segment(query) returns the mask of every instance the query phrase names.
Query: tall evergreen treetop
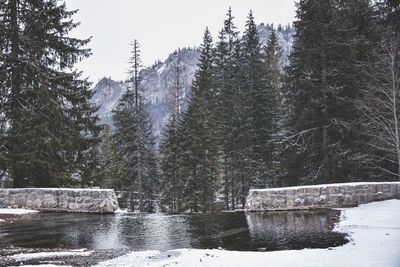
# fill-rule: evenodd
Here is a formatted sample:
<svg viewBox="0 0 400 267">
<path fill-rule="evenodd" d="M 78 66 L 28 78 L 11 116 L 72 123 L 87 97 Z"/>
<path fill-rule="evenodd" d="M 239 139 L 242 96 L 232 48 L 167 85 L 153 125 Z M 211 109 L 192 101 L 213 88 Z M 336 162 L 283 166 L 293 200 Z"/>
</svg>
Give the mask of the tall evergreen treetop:
<svg viewBox="0 0 400 267">
<path fill-rule="evenodd" d="M 153 126 L 145 102 L 145 94 L 140 87 L 140 54 L 139 43 L 135 40 L 132 46 L 132 55 L 130 59 L 131 65 L 130 76 L 130 81 L 132 81 L 132 87 L 127 90 L 122 97 L 113 113 L 113 119 L 116 129 L 113 137 L 117 146 L 117 152 L 124 162 L 125 167 L 124 182 L 123 180 L 124 190 L 130 191 L 130 209 L 134 211 L 136 203 L 138 206 L 138 211 L 145 211 L 153 210 L 153 194 L 156 192 L 158 171 L 157 160 L 154 148 L 155 143 L 152 131 Z"/>
<path fill-rule="evenodd" d="M 271 152 L 269 146 L 269 140 L 271 139 L 272 117 L 272 94 L 267 86 L 265 66 L 259 35 L 252 11 L 250 11 L 246 24 L 246 29 L 243 38 L 243 58 L 244 84 L 244 88 L 249 95 L 248 100 L 246 104 L 248 117 L 251 126 L 248 132 L 251 139 L 252 156 L 252 163 L 254 172 L 247 186 L 249 187 L 256 186 L 265 186 L 267 166 L 271 158 Z"/>
<path fill-rule="evenodd" d="M 211 35 L 207 27 L 205 31 L 201 47 L 199 63 L 192 86 L 192 96 L 189 105 L 187 123 L 190 142 L 188 150 L 191 158 L 191 171 L 193 174 L 191 181 L 195 182 L 187 187 L 192 188 L 192 192 L 188 193 L 194 198 L 200 198 L 200 202 L 204 211 L 214 209 L 215 195 L 217 188 L 218 160 L 217 118 L 216 113 L 216 92 L 213 83 L 213 64 L 214 54 Z M 197 206 L 192 209 L 197 210 Z M 200 181 L 195 180 L 200 179 Z"/>
</svg>

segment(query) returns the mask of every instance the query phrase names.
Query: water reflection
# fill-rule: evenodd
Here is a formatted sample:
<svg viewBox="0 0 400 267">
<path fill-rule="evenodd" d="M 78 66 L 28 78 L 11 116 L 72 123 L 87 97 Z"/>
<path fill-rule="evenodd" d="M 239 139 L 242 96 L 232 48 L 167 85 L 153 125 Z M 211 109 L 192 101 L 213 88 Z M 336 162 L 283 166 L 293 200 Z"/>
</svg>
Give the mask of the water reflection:
<svg viewBox="0 0 400 267">
<path fill-rule="evenodd" d="M 93 246 L 99 249 L 110 249 L 119 248 L 128 249 L 129 247 L 122 242 L 123 240 L 120 229 L 121 227 L 121 216 L 116 216 L 110 220 L 106 220 L 100 225 L 99 229 L 94 229 L 93 238 Z"/>
<path fill-rule="evenodd" d="M 246 214 L 247 221 L 249 228 L 250 235 L 254 245 L 259 246 L 263 244 L 267 250 L 280 250 L 291 249 L 314 248 L 324 248 L 344 244 L 343 235 L 333 232 L 334 223 L 338 221 L 340 212 L 332 210 L 330 211 L 291 211 L 279 212 L 257 213 L 250 213 Z"/>
<path fill-rule="evenodd" d="M 83 248 L 110 250 L 167 250 L 181 248 L 215 248 L 219 247 L 232 250 L 266 250 L 299 249 L 309 247 L 327 247 L 341 244 L 345 242 L 343 235 L 331 232 L 334 220 L 338 215 L 338 211 L 323 212 L 284 212 L 262 213 L 223 213 L 183 215 L 148 214 L 93 215 L 77 214 L 58 214 L 42 213 L 23 216 L 24 219 L 0 225 L 0 247 L 16 246 L 27 247 L 58 248 Z"/>
</svg>

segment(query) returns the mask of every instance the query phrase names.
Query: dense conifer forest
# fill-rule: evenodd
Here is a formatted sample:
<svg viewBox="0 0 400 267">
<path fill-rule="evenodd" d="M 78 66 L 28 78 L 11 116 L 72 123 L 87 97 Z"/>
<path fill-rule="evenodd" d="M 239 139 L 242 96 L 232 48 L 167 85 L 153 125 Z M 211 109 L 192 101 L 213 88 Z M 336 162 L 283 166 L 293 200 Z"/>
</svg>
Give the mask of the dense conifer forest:
<svg viewBox="0 0 400 267">
<path fill-rule="evenodd" d="M 89 81 L 75 67 L 76 63 L 90 56 L 91 52 L 87 47 L 90 40 L 73 39 L 68 33 L 79 25 L 73 21 L 74 11 L 68 11 L 62 0 L 0 0 L 0 169 L 2 177 L 12 178 L 14 187 L 88 187 L 97 186 L 130 192 L 130 209 L 154 212 L 157 203 L 167 212 L 201 212 L 243 208 L 249 189 L 314 184 L 361 181 L 398 181 L 400 176 L 400 5 L 398 0 L 300 0 L 297 4 L 296 20 L 292 25 L 275 27 L 266 45 L 262 45 L 257 31 L 256 10 L 249 12 L 244 31 L 238 30 L 233 10 L 229 9 L 216 39 L 205 28 L 198 66 L 189 98 L 182 97 L 182 86 L 185 82 L 180 61 L 176 61 L 168 88 L 169 120 L 163 130 L 160 145 L 156 144 L 152 123 L 146 104 L 146 91 L 140 87 L 141 60 L 139 41 L 133 41 L 128 81 L 131 86 L 122 97 L 112 114 L 115 129 L 101 124 L 96 114 L 98 107 L 90 101 L 92 94 Z M 294 27 L 294 43 L 287 61 L 283 60 L 276 32 L 285 30 Z"/>
</svg>

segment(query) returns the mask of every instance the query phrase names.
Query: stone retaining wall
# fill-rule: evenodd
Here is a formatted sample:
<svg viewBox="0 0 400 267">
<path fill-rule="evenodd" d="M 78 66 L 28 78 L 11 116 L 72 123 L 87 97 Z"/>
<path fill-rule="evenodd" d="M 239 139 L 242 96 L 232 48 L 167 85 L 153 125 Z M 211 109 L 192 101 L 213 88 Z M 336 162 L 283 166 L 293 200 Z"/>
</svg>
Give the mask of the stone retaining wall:
<svg viewBox="0 0 400 267">
<path fill-rule="evenodd" d="M 350 207 L 370 202 L 395 198 L 400 199 L 400 182 L 383 182 L 379 183 L 358 183 L 336 184 L 317 185 L 266 189 L 254 189 L 250 190 L 246 200 L 246 211 L 263 211 L 286 210 L 295 210 L 312 209 L 329 208 Z"/>
<path fill-rule="evenodd" d="M 19 189 L 0 189 L 0 208 L 12 207 L 13 208 L 22 208 L 33 209 L 42 211 L 63 212 L 76 212 L 99 213 L 114 213 L 118 208 L 118 202 L 114 190 L 110 189 L 81 189 L 35 188 L 23 188 Z"/>
</svg>

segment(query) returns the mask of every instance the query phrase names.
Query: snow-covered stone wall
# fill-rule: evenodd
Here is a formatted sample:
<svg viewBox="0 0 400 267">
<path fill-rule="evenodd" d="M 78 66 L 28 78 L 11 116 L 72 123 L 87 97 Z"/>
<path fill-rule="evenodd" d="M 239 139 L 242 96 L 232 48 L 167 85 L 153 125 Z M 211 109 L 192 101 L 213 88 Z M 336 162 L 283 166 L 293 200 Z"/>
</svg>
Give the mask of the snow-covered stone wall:
<svg viewBox="0 0 400 267">
<path fill-rule="evenodd" d="M 246 210 L 250 211 L 294 210 L 309 209 L 330 208 L 349 207 L 380 200 L 395 199 L 400 199 L 400 182 L 387 182 L 373 183 L 364 182 L 360 183 L 355 183 L 333 184 L 304 186 L 264 189 L 254 189 L 250 190 L 246 200 Z"/>
<path fill-rule="evenodd" d="M 42 211 L 63 212 L 76 212 L 99 213 L 114 213 L 118 208 L 118 202 L 114 190 L 110 189 L 76 189 L 54 188 L 23 188 L 19 189 L 0 189 L 0 208 L 12 207 L 13 208 L 22 208 L 33 209 Z"/>
</svg>

